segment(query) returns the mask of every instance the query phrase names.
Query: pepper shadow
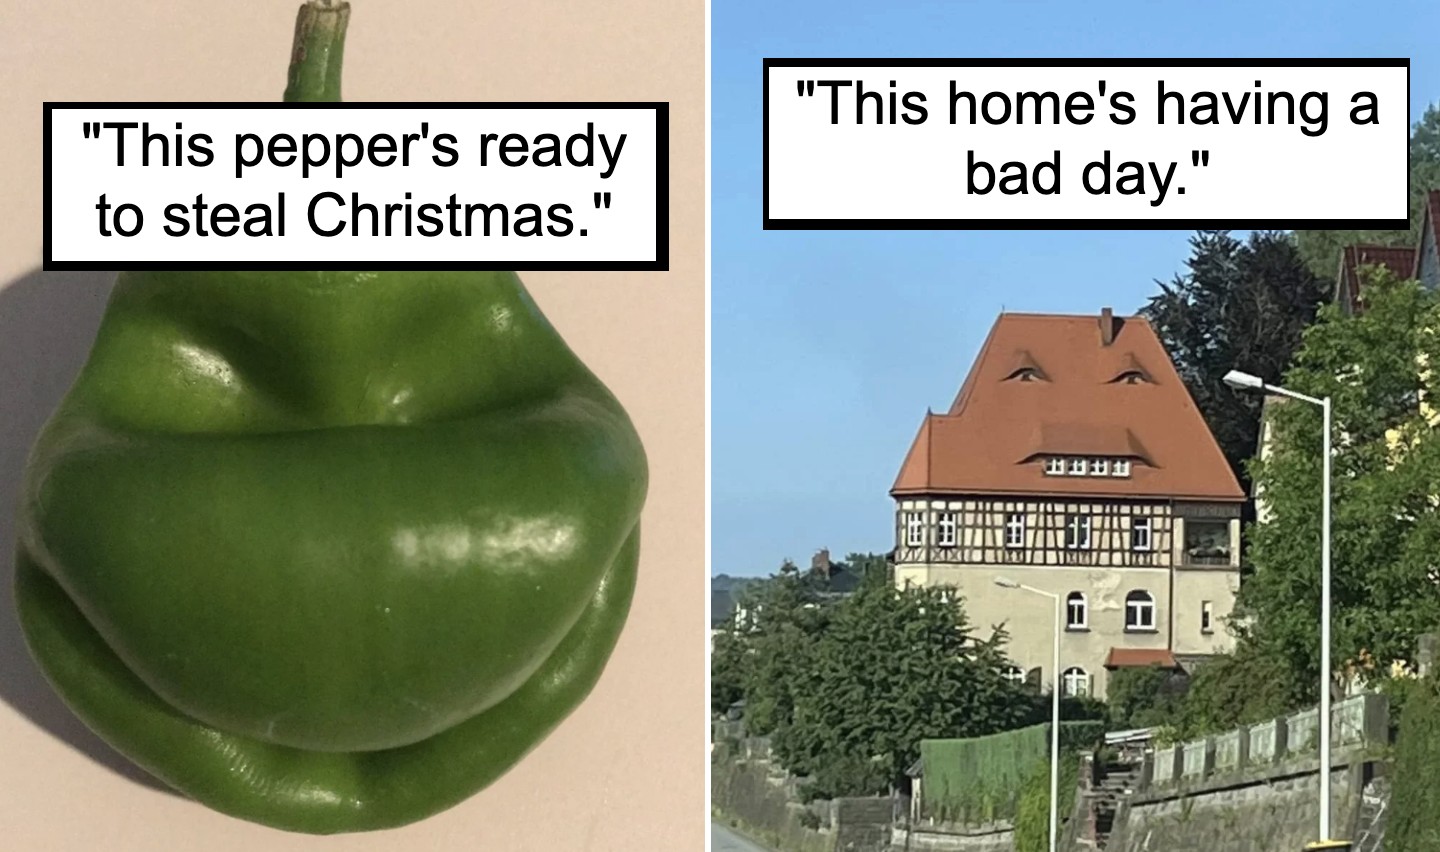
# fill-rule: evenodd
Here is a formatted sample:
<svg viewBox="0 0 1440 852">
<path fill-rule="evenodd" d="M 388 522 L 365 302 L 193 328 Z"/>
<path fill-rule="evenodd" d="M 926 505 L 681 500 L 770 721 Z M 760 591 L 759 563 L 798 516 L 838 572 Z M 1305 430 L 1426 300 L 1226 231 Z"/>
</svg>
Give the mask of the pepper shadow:
<svg viewBox="0 0 1440 852">
<path fill-rule="evenodd" d="M 41 728 L 107 768 L 135 782 L 173 793 L 169 788 L 107 745 L 72 713 L 47 682 L 26 648 L 15 610 L 13 580 L 17 505 L 26 458 L 39 432 L 77 376 L 91 348 L 116 276 L 110 272 L 45 272 L 37 269 L 0 288 L 0 564 L 11 569 L 0 573 L 0 698 Z"/>
</svg>

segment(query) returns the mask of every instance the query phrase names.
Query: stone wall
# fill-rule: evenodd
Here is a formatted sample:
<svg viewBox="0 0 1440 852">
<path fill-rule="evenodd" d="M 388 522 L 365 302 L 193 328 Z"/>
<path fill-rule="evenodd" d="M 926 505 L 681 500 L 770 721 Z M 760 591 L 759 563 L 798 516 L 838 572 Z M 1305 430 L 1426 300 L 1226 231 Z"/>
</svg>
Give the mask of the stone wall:
<svg viewBox="0 0 1440 852">
<path fill-rule="evenodd" d="M 1008 823 L 995 823 L 983 826 L 973 826 L 941 824 L 916 825 L 912 827 L 897 825 L 894 830 L 891 848 L 897 852 L 1014 852 L 1014 831 Z"/>
<path fill-rule="evenodd" d="M 779 852 L 835 852 L 835 836 L 818 828 L 822 821 L 818 814 L 808 818 L 803 815 L 812 812 L 797 801 L 795 781 L 770 760 L 768 741 L 759 738 L 717 744 L 713 755 L 711 805 L 715 817 Z"/>
<path fill-rule="evenodd" d="M 1300 849 L 1317 838 L 1319 814 L 1319 766 L 1314 709 L 1204 739 L 1156 750 L 1147 755 L 1136 791 L 1121 802 L 1107 848 L 1119 852 L 1282 852 Z M 1388 714 L 1384 698 L 1377 695 L 1358 695 L 1332 707 L 1332 832 L 1337 838 L 1360 840 L 1371 849 L 1379 849 L 1388 794 L 1376 748 L 1387 741 Z"/>
<path fill-rule="evenodd" d="M 831 805 L 831 822 L 835 835 L 835 852 L 881 852 L 889 847 L 892 823 L 894 818 L 894 804 L 890 798 L 844 798 L 835 800 Z"/>
<path fill-rule="evenodd" d="M 801 780 L 788 775 L 770 756 L 769 742 L 761 737 L 715 744 L 712 760 L 712 811 L 716 819 L 734 827 L 777 852 L 884 852 L 889 848 L 894 806 L 889 797 L 848 798 L 804 804 L 799 794 Z"/>
</svg>

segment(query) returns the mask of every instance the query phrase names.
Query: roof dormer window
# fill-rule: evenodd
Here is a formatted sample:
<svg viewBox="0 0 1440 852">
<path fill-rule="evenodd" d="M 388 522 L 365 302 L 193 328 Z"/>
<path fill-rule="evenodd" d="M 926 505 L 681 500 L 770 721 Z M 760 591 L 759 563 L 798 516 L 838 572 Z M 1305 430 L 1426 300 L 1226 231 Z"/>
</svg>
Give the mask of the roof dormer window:
<svg viewBox="0 0 1440 852">
<path fill-rule="evenodd" d="M 1141 371 L 1135 370 L 1128 370 L 1118 375 L 1114 380 L 1116 383 L 1132 384 L 1140 384 L 1149 382 L 1148 376 Z"/>
<path fill-rule="evenodd" d="M 1016 380 L 1024 382 L 1029 382 L 1046 379 L 1044 375 L 1037 367 L 1023 367 L 1013 372 L 1006 380 Z"/>
<path fill-rule="evenodd" d="M 1132 470 L 1132 460 L 1127 458 L 1085 457 L 1077 456 L 1049 456 L 1044 458 L 1044 474 L 1051 476 L 1130 477 Z"/>
</svg>

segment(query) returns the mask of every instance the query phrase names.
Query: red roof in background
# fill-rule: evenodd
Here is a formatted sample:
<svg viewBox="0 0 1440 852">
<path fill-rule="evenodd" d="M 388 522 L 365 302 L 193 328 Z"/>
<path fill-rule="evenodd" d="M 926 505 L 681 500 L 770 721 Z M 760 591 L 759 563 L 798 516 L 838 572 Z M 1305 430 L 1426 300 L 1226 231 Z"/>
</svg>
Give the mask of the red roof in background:
<svg viewBox="0 0 1440 852">
<path fill-rule="evenodd" d="M 1246 497 L 1152 327 L 1140 317 L 1113 318 L 1114 342 L 1103 345 L 1101 319 L 1095 316 L 1021 314 L 1007 313 L 998 318 L 950 411 L 926 416 L 891 491 L 893 495 L 957 493 L 1182 498 L 1240 502 Z M 1132 459 L 1130 477 L 1046 476 L 1042 457 L 1071 455 Z M 1017 374 L 1016 364 L 1033 365 L 1030 381 Z"/>
<path fill-rule="evenodd" d="M 1359 297 L 1362 286 L 1357 270 L 1363 266 L 1378 265 L 1384 267 L 1399 278 L 1406 279 L 1413 277 L 1419 253 L 1415 248 L 1409 248 L 1369 245 L 1354 245 L 1343 247 L 1336 298 L 1343 301 L 1341 307 L 1348 313 L 1358 313 L 1362 308 Z M 1431 193 L 1433 201 L 1440 193 Z"/>
<path fill-rule="evenodd" d="M 1176 669 L 1180 668 L 1171 651 L 1164 649 L 1144 649 L 1112 648 L 1103 667 L 1110 669 L 1128 667 L 1137 667 L 1158 666 L 1169 669 Z"/>
<path fill-rule="evenodd" d="M 1422 229 L 1428 227 L 1431 231 L 1432 245 L 1440 249 L 1440 190 L 1431 189 L 1427 194 L 1426 205 L 1421 224 Z M 1418 279 L 1422 258 L 1417 247 L 1411 270 L 1405 277 Z M 1423 238 L 1419 242 L 1423 243 Z"/>
</svg>

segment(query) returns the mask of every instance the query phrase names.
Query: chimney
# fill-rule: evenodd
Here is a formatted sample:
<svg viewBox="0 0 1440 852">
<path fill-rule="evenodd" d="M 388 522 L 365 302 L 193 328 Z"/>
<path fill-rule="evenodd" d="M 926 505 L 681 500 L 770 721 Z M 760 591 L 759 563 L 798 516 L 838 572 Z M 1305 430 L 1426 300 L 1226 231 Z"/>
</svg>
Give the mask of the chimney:
<svg viewBox="0 0 1440 852">
<path fill-rule="evenodd" d="M 1114 340 L 1115 328 L 1113 313 L 1110 307 L 1102 308 L 1099 320 L 1102 346 L 1108 346 L 1112 344 Z"/>
</svg>

